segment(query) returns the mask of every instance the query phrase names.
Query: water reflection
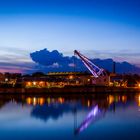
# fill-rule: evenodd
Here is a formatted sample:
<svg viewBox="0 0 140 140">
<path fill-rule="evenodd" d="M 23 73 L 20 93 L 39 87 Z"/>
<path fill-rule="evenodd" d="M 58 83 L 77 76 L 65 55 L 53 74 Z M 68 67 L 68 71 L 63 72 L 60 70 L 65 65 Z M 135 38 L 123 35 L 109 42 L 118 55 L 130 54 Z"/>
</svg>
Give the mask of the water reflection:
<svg viewBox="0 0 140 140">
<path fill-rule="evenodd" d="M 31 116 L 37 118 L 42 119 L 40 120 L 46 121 L 51 118 L 52 119 L 56 120 L 63 115 L 63 113 L 71 112 L 73 108 L 69 105 L 67 104 L 53 104 L 48 106 L 46 105 L 38 105 L 34 107 L 33 108 L 31 112 Z"/>
<path fill-rule="evenodd" d="M 140 107 L 140 94 L 137 94 L 135 97 L 135 99 L 139 107 Z"/>
<path fill-rule="evenodd" d="M 90 111 L 84 120 L 80 125 L 79 127 L 75 129 L 75 134 L 77 134 L 81 132 L 86 129 L 87 129 L 87 128 L 90 124 L 95 122 L 99 120 L 103 117 L 104 117 L 105 111 L 106 110 L 100 110 L 100 109 L 97 104 L 96 106 L 92 107 L 91 111 Z"/>
<path fill-rule="evenodd" d="M 126 107 L 131 106 L 131 102 L 133 102 L 139 106 L 140 106 L 140 94 L 102 94 L 82 95 L 74 95 L 74 94 L 70 96 L 63 95 L 57 96 L 59 95 L 53 95 L 55 96 L 50 95 L 34 96 L 22 95 L 16 96 L 18 95 L 12 95 L 10 96 L 6 95 L 0 96 L 0 110 L 3 108 L 10 102 L 17 105 L 21 105 L 26 108 L 31 107 L 30 113 L 30 117 L 36 119 L 40 120 L 46 123 L 51 119 L 53 120 L 57 120 L 61 119 L 64 115 L 69 117 L 69 113 L 73 114 L 73 119 L 72 117 L 74 124 L 74 131 L 73 131 L 75 135 L 79 134 L 87 129 L 91 125 L 93 125 L 101 120 L 103 120 L 108 112 L 116 112 L 116 108 L 121 107 L 125 108 Z"/>
</svg>

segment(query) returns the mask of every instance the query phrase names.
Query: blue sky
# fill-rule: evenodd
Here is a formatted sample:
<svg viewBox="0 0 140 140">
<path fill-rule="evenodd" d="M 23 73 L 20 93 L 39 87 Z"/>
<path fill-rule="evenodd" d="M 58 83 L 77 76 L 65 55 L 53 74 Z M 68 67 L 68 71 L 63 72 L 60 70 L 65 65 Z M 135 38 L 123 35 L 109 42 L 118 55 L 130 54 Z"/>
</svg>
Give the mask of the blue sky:
<svg viewBox="0 0 140 140">
<path fill-rule="evenodd" d="M 65 55 L 72 56 L 75 49 L 80 51 L 87 56 L 91 58 L 99 58 L 103 59 L 108 58 L 112 58 L 117 61 L 127 61 L 140 66 L 140 61 L 139 63 L 140 55 L 140 0 L 0 0 L 0 64 L 2 72 L 9 70 L 10 71 L 17 71 L 32 69 L 34 65 L 30 57 L 30 53 L 39 50 L 46 48 L 51 51 L 53 50 L 57 50 L 61 52 Z"/>
</svg>

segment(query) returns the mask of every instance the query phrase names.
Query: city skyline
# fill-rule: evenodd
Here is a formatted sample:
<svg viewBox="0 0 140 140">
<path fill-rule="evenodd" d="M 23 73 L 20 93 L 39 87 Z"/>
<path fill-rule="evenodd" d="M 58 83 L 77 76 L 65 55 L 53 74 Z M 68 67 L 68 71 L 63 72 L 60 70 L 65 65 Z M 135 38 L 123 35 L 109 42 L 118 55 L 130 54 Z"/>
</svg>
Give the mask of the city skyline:
<svg viewBox="0 0 140 140">
<path fill-rule="evenodd" d="M 90 58 L 97 58 L 104 59 L 111 58 L 118 62 L 126 61 L 140 67 L 139 58 L 140 60 L 140 40 L 139 42 L 140 34 L 140 8 L 139 10 L 140 2 L 137 0 L 124 0 L 123 2 L 119 0 L 87 0 L 58 0 L 20 0 L 22 1 L 14 0 L 5 0 L 0 2 L 0 49 L 1 47 L 0 56 L 0 62 L 1 72 L 7 72 L 5 71 L 16 72 L 20 72 L 35 69 L 35 64 L 30 57 L 30 53 L 42 50 L 46 48 L 50 51 L 57 50 L 62 53 L 66 56 L 72 56 L 75 49 L 80 51 Z"/>
</svg>

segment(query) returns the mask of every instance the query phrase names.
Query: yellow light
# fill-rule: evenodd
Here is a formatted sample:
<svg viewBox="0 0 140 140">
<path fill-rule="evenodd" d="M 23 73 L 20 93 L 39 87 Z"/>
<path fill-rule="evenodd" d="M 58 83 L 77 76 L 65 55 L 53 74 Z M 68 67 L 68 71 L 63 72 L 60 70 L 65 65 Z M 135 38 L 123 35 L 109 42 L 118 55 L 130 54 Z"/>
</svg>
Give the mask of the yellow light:
<svg viewBox="0 0 140 140">
<path fill-rule="evenodd" d="M 121 101 L 120 100 L 120 96 L 117 96 L 116 94 L 115 98 L 115 102 Z"/>
<path fill-rule="evenodd" d="M 90 100 L 87 101 L 87 106 L 90 107 Z"/>
<path fill-rule="evenodd" d="M 30 97 L 26 99 L 27 104 L 30 105 L 32 104 L 32 99 Z"/>
<path fill-rule="evenodd" d="M 47 103 L 50 104 L 51 103 L 51 99 L 49 98 L 47 98 Z"/>
<path fill-rule="evenodd" d="M 42 81 L 40 81 L 39 84 L 40 86 L 44 86 L 44 82 Z"/>
<path fill-rule="evenodd" d="M 37 101 L 35 97 L 33 99 L 33 105 L 35 106 L 37 103 Z"/>
<path fill-rule="evenodd" d="M 73 79 L 73 75 L 71 75 L 70 74 L 69 79 Z"/>
<path fill-rule="evenodd" d="M 109 96 L 109 105 L 113 103 L 114 101 L 114 96 L 110 95 Z"/>
<path fill-rule="evenodd" d="M 123 95 L 122 98 L 122 102 L 124 102 L 124 104 L 127 100 L 127 96 Z"/>
<path fill-rule="evenodd" d="M 31 82 L 27 82 L 27 85 L 30 86 L 31 86 Z"/>
<path fill-rule="evenodd" d="M 8 78 L 5 78 L 5 82 L 8 82 Z"/>
<path fill-rule="evenodd" d="M 140 87 L 140 84 L 138 84 L 138 87 Z"/>
<path fill-rule="evenodd" d="M 34 87 L 36 84 L 35 80 L 33 83 Z"/>
<path fill-rule="evenodd" d="M 139 94 L 135 96 L 135 100 L 138 106 L 140 107 L 140 94 Z"/>
<path fill-rule="evenodd" d="M 90 82 L 90 79 L 88 79 L 88 82 Z"/>
<path fill-rule="evenodd" d="M 39 98 L 39 104 L 42 105 L 43 105 L 45 101 L 44 98 Z"/>
<path fill-rule="evenodd" d="M 63 98 L 59 97 L 58 100 L 62 105 L 63 102 Z"/>
<path fill-rule="evenodd" d="M 138 106 L 140 106 L 140 95 L 139 93 L 138 100 Z"/>
</svg>

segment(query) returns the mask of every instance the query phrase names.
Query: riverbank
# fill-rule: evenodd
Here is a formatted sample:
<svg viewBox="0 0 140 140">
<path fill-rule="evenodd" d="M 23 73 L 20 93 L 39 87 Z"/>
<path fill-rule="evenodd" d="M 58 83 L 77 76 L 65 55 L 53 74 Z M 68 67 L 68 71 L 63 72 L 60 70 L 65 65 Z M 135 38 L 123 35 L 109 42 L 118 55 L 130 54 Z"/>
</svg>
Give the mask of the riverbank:
<svg viewBox="0 0 140 140">
<path fill-rule="evenodd" d="M 0 88 L 0 94 L 21 94 L 19 93 L 26 94 L 48 94 L 59 93 L 63 94 L 68 93 L 89 93 L 87 94 L 94 93 L 129 93 L 127 92 L 131 93 L 140 92 L 140 88 L 132 87 L 115 87 L 99 86 L 67 86 L 69 87 L 57 88 L 53 87 L 55 88 Z"/>
</svg>

